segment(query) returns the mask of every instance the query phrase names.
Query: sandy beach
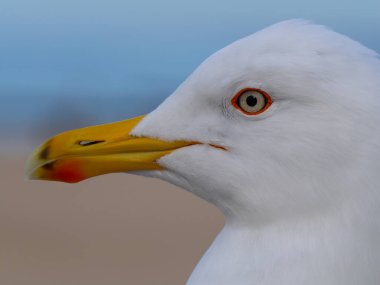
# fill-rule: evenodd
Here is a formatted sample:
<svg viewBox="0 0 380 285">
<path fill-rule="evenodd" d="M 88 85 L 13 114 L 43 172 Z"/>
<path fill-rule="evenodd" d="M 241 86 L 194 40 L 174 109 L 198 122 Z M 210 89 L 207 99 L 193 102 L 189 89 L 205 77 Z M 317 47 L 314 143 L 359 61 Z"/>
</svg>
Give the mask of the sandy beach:
<svg viewBox="0 0 380 285">
<path fill-rule="evenodd" d="M 110 174 L 72 185 L 52 182 L 28 181 L 23 178 L 23 169 L 26 156 L 13 154 L 0 156 L 1 181 L 0 218 L 0 284 L 9 285 L 77 285 L 102 285 L 106 284 L 119 285 L 178 285 L 184 283 L 199 259 L 223 225 L 223 218 L 217 209 L 191 194 L 162 181 L 124 174 Z"/>
</svg>

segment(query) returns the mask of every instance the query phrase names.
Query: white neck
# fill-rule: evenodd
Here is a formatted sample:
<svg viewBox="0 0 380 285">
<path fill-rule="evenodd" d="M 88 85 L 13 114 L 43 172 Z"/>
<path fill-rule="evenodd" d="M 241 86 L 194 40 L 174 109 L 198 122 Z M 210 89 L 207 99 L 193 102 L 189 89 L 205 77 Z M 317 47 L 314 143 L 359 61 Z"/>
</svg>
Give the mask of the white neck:
<svg viewBox="0 0 380 285">
<path fill-rule="evenodd" d="M 187 285 L 302 285 L 306 284 L 311 285 L 374 285 L 379 283 L 380 277 L 380 271 L 378 267 L 380 263 L 379 224 L 371 211 L 371 207 L 364 209 L 355 209 L 353 205 L 346 204 L 339 209 L 304 219 L 280 221 L 258 227 L 232 220 L 227 219 L 227 224 L 199 263 L 188 281 Z"/>
</svg>

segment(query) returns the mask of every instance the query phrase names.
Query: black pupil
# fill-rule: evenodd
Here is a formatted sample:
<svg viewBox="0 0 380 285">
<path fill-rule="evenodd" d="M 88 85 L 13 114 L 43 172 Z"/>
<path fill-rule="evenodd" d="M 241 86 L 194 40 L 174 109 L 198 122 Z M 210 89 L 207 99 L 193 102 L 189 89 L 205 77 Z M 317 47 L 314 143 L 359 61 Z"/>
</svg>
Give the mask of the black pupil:
<svg viewBox="0 0 380 285">
<path fill-rule="evenodd" d="M 257 98 L 252 95 L 251 95 L 246 98 L 246 102 L 248 106 L 253 107 L 257 104 Z"/>
</svg>

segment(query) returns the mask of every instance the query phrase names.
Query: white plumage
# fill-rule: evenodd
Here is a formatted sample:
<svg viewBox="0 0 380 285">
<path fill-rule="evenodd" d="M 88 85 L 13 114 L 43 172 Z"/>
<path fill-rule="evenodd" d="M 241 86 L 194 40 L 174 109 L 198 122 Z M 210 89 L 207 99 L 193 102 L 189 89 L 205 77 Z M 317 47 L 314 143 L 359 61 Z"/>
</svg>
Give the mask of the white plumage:
<svg viewBox="0 0 380 285">
<path fill-rule="evenodd" d="M 188 285 L 374 285 L 380 284 L 380 218 L 380 177 L 379 115 L 380 105 L 380 62 L 375 52 L 344 36 L 317 25 L 298 20 L 293 20 L 277 24 L 236 42 L 211 56 L 160 106 L 145 118 L 133 131 L 133 135 L 158 138 L 162 140 L 189 140 L 225 146 L 229 151 L 223 151 L 203 144 L 182 148 L 158 160 L 167 170 L 142 172 L 142 174 L 160 178 L 180 186 L 216 205 L 225 215 L 226 225 L 198 265 L 188 281 Z M 231 96 L 246 86 L 263 89 L 271 95 L 274 103 L 267 111 L 257 116 L 249 117 L 234 109 L 230 102 Z"/>
</svg>

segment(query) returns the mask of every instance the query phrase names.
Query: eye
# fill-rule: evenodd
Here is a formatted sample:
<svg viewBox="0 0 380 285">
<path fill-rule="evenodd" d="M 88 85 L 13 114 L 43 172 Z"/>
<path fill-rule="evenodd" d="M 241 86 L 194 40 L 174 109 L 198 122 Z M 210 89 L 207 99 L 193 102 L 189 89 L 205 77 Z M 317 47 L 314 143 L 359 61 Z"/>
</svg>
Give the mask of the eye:
<svg viewBox="0 0 380 285">
<path fill-rule="evenodd" d="M 247 115 L 257 115 L 267 110 L 272 103 L 270 96 L 266 92 L 259 89 L 252 88 L 248 88 L 240 91 L 235 95 L 231 101 L 232 105 L 237 109 Z"/>
</svg>

